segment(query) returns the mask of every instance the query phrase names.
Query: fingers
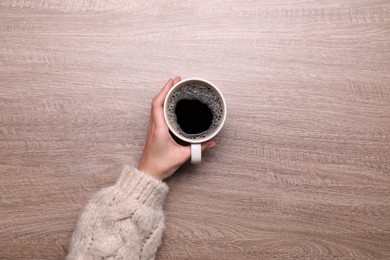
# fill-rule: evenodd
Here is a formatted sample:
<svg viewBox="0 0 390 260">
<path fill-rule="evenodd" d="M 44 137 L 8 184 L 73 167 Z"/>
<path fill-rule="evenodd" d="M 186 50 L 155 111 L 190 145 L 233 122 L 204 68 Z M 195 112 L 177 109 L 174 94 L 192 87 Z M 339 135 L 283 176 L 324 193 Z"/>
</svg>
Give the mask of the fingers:
<svg viewBox="0 0 390 260">
<path fill-rule="evenodd" d="M 174 80 L 174 85 L 181 81 L 181 79 L 178 75 Z"/>
<path fill-rule="evenodd" d="M 154 99 L 153 97 L 152 106 L 152 112 L 153 122 L 158 126 L 165 125 L 163 110 L 163 106 L 165 98 L 170 89 L 178 82 L 182 79 L 179 77 L 174 78 L 176 79 L 169 79 L 159 93 Z"/>
<path fill-rule="evenodd" d="M 211 140 L 209 141 L 208 141 L 204 143 L 202 143 L 202 148 L 201 146 L 202 152 L 212 149 L 216 148 L 217 146 L 216 142 L 212 140 Z"/>
<path fill-rule="evenodd" d="M 153 102 L 154 102 L 156 106 L 162 106 L 166 95 L 170 89 L 174 84 L 174 80 L 172 79 L 173 78 L 169 79 L 159 93 L 154 99 Z"/>
<path fill-rule="evenodd" d="M 168 80 L 157 96 L 156 95 L 155 100 L 157 104 L 162 106 L 164 102 L 166 96 L 170 89 L 177 83 L 182 79 L 178 76 L 173 79 L 172 78 Z"/>
</svg>

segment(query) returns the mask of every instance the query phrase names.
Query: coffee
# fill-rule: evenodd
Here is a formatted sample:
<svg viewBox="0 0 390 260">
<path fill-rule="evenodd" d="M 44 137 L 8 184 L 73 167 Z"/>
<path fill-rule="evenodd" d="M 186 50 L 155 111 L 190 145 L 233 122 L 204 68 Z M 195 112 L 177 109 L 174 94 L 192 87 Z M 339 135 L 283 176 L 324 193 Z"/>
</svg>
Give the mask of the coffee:
<svg viewBox="0 0 390 260">
<path fill-rule="evenodd" d="M 184 83 L 175 89 L 169 96 L 167 100 L 166 113 L 167 119 L 176 132 L 182 136 L 192 140 L 202 139 L 214 133 L 223 122 L 224 108 L 222 97 L 220 95 L 216 90 L 205 82 L 190 81 Z"/>
<path fill-rule="evenodd" d="M 211 125 L 213 117 L 212 111 L 210 109 L 207 105 L 197 100 L 181 99 L 176 105 L 175 112 L 178 124 L 183 131 L 187 134 L 198 134 L 203 132 L 209 129 Z"/>
</svg>

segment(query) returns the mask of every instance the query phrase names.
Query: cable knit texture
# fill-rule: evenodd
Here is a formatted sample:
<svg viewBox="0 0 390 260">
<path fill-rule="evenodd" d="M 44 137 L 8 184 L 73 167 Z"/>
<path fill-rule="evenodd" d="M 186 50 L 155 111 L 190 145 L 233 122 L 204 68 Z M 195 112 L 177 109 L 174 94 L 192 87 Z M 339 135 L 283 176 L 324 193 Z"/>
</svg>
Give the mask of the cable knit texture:
<svg viewBox="0 0 390 260">
<path fill-rule="evenodd" d="M 72 235 L 67 260 L 81 259 L 85 260 L 92 259 L 140 259 L 145 260 L 154 259 L 157 250 L 160 244 L 164 226 L 163 204 L 169 187 L 164 183 L 129 166 L 125 166 L 122 173 L 115 185 L 101 190 L 93 196 L 84 209 L 79 218 L 76 229 Z"/>
</svg>

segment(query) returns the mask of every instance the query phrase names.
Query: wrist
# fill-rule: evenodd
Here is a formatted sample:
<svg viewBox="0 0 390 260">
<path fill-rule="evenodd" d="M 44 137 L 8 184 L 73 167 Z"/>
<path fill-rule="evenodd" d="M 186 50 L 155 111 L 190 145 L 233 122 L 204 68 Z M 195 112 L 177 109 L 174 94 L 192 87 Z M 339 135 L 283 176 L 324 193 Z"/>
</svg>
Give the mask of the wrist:
<svg viewBox="0 0 390 260">
<path fill-rule="evenodd" d="M 158 180 L 162 181 L 164 179 L 161 175 L 156 173 L 157 172 L 153 170 L 146 167 L 144 167 L 140 165 L 138 168 L 139 171 L 143 172 L 143 173 L 153 177 Z"/>
</svg>

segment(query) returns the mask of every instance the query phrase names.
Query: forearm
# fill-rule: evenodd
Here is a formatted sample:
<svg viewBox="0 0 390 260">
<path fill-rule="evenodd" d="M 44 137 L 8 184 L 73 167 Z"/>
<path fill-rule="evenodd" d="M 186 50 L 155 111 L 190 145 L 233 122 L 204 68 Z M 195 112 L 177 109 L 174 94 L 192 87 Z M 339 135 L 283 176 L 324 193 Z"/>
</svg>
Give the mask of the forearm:
<svg viewBox="0 0 390 260">
<path fill-rule="evenodd" d="M 76 229 L 73 234 L 70 245 L 68 259 L 98 259 L 106 257 L 112 259 L 153 259 L 161 240 L 162 233 L 164 229 L 163 203 L 169 187 L 164 183 L 129 166 L 125 166 L 124 170 L 115 185 L 104 189 L 95 194 L 84 209 L 79 219 Z"/>
</svg>

